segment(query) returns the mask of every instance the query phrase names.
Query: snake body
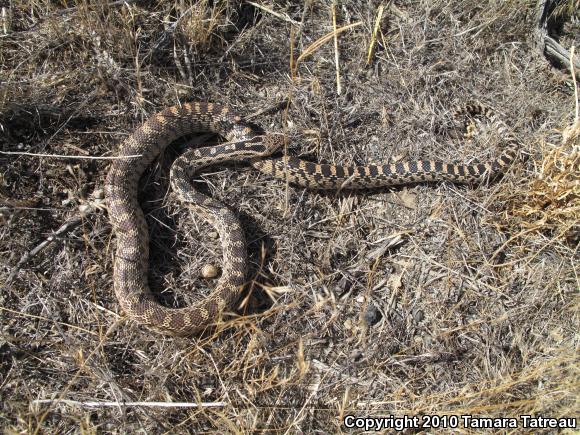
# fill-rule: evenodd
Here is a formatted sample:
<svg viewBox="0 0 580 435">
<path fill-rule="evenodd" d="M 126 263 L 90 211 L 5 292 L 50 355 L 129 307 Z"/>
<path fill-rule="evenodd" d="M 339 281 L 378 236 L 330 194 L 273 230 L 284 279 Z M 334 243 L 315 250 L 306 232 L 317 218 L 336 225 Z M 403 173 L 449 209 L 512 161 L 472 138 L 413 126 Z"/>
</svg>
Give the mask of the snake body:
<svg viewBox="0 0 580 435">
<path fill-rule="evenodd" d="M 129 317 L 156 330 L 176 335 L 187 335 L 199 332 L 218 320 L 221 314 L 235 303 L 245 283 L 246 259 L 246 244 L 239 220 L 232 211 L 221 203 L 195 190 L 190 180 L 193 174 L 204 166 L 230 160 L 246 160 L 259 171 L 304 187 L 319 189 L 351 189 L 390 186 L 417 182 L 445 180 L 462 183 L 474 182 L 501 172 L 515 159 L 519 143 L 488 108 L 478 104 L 466 106 L 460 111 L 489 118 L 498 132 L 503 135 L 505 148 L 498 158 L 489 162 L 470 165 L 455 164 L 430 160 L 419 160 L 390 164 L 347 167 L 314 163 L 287 156 L 279 158 L 268 157 L 284 144 L 284 136 L 276 134 L 262 134 L 225 106 L 216 104 L 196 102 L 168 108 L 151 117 L 122 144 L 108 174 L 105 187 L 110 218 L 117 240 L 113 279 L 115 293 L 123 310 Z M 185 308 L 169 308 L 158 303 L 150 291 L 148 283 L 149 243 L 148 227 L 137 199 L 138 183 L 145 170 L 168 145 L 179 137 L 196 132 L 215 132 L 229 141 L 221 145 L 188 150 L 173 163 L 170 176 L 171 185 L 181 199 L 197 214 L 214 226 L 220 235 L 223 254 L 222 274 L 215 288 L 207 298 Z"/>
</svg>

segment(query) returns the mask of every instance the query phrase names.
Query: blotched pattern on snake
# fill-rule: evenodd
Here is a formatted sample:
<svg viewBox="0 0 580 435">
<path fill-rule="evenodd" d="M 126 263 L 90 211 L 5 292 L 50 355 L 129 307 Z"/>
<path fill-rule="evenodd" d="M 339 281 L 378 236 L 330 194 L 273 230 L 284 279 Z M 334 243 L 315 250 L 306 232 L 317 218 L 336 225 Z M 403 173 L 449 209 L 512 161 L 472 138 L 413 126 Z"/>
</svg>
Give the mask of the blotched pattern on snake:
<svg viewBox="0 0 580 435">
<path fill-rule="evenodd" d="M 503 138 L 504 150 L 498 158 L 490 162 L 468 165 L 455 164 L 431 160 L 408 161 L 389 164 L 346 167 L 314 163 L 287 156 L 278 158 L 268 157 L 283 146 L 284 135 L 259 132 L 226 106 L 216 104 L 196 102 L 168 108 L 151 117 L 119 146 L 118 157 L 111 166 L 106 181 L 106 193 L 110 218 L 117 240 L 113 280 L 115 292 L 122 308 L 128 316 L 141 323 L 160 331 L 177 335 L 187 335 L 200 331 L 217 321 L 223 311 L 235 303 L 245 283 L 246 261 L 246 245 L 243 232 L 235 214 L 220 202 L 195 190 L 190 180 L 193 173 L 208 165 L 231 160 L 246 160 L 259 171 L 307 188 L 322 189 L 352 189 L 391 186 L 417 182 L 447 180 L 460 183 L 474 182 L 501 172 L 515 160 L 519 144 L 489 108 L 478 104 L 467 105 L 456 112 L 486 117 Z M 170 178 L 172 187 L 194 212 L 211 223 L 220 235 L 223 257 L 222 274 L 215 288 L 208 297 L 191 306 L 183 308 L 169 308 L 158 303 L 150 291 L 148 282 L 149 246 L 148 227 L 137 199 L 138 183 L 145 170 L 168 145 L 179 137 L 196 132 L 215 132 L 229 141 L 216 146 L 188 150 L 173 163 Z"/>
</svg>

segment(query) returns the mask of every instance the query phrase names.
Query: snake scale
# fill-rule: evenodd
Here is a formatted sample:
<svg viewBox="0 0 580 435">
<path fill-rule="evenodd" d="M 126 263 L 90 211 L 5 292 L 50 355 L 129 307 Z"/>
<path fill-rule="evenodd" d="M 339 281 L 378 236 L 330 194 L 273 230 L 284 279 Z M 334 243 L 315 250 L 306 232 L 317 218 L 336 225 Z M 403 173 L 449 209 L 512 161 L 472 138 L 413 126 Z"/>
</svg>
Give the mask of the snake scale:
<svg viewBox="0 0 580 435">
<path fill-rule="evenodd" d="M 231 160 L 246 160 L 259 171 L 307 188 L 324 189 L 351 189 L 390 186 L 417 182 L 447 180 L 460 183 L 474 182 L 501 172 L 515 160 L 519 144 L 488 107 L 477 104 L 468 105 L 457 112 L 485 117 L 494 122 L 494 127 L 503 137 L 505 147 L 499 157 L 490 162 L 466 165 L 429 160 L 408 161 L 390 164 L 344 167 L 324 164 L 317 164 L 286 156 L 278 158 L 268 157 L 284 145 L 284 137 L 279 134 L 264 134 L 253 127 L 224 105 L 196 102 L 168 108 L 151 117 L 121 144 L 117 157 L 110 167 L 105 187 L 110 219 L 117 239 L 117 248 L 114 263 L 113 286 L 122 310 L 131 318 L 158 331 L 175 335 L 187 335 L 199 332 L 217 321 L 222 313 L 235 303 L 245 283 L 246 259 L 246 244 L 239 220 L 227 206 L 193 189 L 191 178 L 195 172 L 208 165 Z M 225 138 L 228 142 L 215 146 L 187 150 L 173 163 L 170 173 L 171 187 L 194 212 L 214 226 L 220 235 L 223 257 L 222 274 L 215 288 L 209 296 L 190 306 L 182 308 L 169 308 L 158 303 L 150 291 L 148 283 L 149 251 L 149 237 L 147 224 L 137 198 L 139 180 L 146 169 L 172 141 L 185 135 L 199 132 L 214 132 Z"/>
</svg>

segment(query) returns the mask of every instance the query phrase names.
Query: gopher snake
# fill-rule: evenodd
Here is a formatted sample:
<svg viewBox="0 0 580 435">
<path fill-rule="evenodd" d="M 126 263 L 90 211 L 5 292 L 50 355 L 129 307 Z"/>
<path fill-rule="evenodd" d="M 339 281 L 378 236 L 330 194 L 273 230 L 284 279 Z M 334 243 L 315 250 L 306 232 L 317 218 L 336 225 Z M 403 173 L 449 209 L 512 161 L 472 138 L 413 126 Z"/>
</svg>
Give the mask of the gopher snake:
<svg viewBox="0 0 580 435">
<path fill-rule="evenodd" d="M 191 184 L 191 175 L 204 166 L 230 160 L 247 160 L 255 168 L 262 172 L 308 188 L 328 189 L 381 187 L 426 181 L 447 180 L 464 183 L 473 182 L 500 172 L 515 159 L 518 143 L 486 107 L 479 105 L 468 105 L 461 111 L 474 115 L 482 115 L 494 121 L 494 125 L 505 137 L 505 149 L 499 157 L 492 162 L 469 165 L 461 165 L 429 160 L 408 161 L 392 164 L 345 167 L 307 162 L 293 157 L 265 158 L 281 147 L 284 141 L 283 135 L 260 133 L 223 105 L 196 102 L 168 108 L 150 118 L 121 145 L 118 156 L 110 168 L 106 182 L 106 191 L 110 218 L 117 240 L 113 279 L 115 292 L 121 306 L 128 316 L 157 330 L 178 335 L 186 335 L 200 331 L 217 320 L 221 313 L 236 301 L 245 282 L 246 258 L 246 245 L 240 223 L 231 210 L 219 202 L 196 191 Z M 187 134 L 206 131 L 218 133 L 229 141 L 217 146 L 189 150 L 174 162 L 170 176 L 172 188 L 177 191 L 181 200 L 187 202 L 193 211 L 213 225 L 220 235 L 223 252 L 223 271 L 215 289 L 208 297 L 189 307 L 173 309 L 160 305 L 151 294 L 148 284 L 149 240 L 148 229 L 143 212 L 137 200 L 138 182 L 147 167 L 172 141 Z"/>
</svg>

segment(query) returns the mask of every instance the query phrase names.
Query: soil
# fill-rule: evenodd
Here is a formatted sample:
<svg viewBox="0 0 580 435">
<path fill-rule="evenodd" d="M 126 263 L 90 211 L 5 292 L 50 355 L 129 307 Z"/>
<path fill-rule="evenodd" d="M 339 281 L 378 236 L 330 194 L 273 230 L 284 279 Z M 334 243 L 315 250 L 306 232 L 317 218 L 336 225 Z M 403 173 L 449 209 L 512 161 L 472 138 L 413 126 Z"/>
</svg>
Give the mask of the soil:
<svg viewBox="0 0 580 435">
<path fill-rule="evenodd" d="M 426 415 L 517 418 L 518 431 L 525 430 L 519 416 L 578 417 L 579 376 L 578 253 L 580 202 L 580 151 L 577 86 L 570 73 L 549 63 L 533 44 L 536 15 L 534 2 L 458 1 L 381 2 L 377 1 L 157 1 L 100 2 L 11 1 L 1 8 L 0 47 L 0 425 L 9 433 L 184 433 L 341 433 L 345 416 L 416 416 L 424 424 Z M 317 162 L 348 164 L 428 159 L 468 163 L 490 159 L 501 149 L 501 138 L 489 131 L 473 140 L 458 139 L 449 128 L 454 107 L 475 100 L 491 106 L 522 143 L 519 158 L 499 179 L 473 186 L 440 182 L 358 192 L 316 192 L 277 181 L 241 162 L 209 168 L 200 178 L 200 187 L 235 210 L 246 232 L 250 262 L 244 298 L 216 327 L 196 337 L 174 338 L 157 334 L 124 317 L 112 290 L 114 240 L 102 194 L 109 161 L 122 141 L 147 118 L 167 106 L 201 100 L 225 104 L 268 131 L 284 132 L 289 137 L 287 153 Z M 217 280 L 200 277 L 205 266 L 222 264 L 219 239 L 210 225 L 193 217 L 168 188 L 170 162 L 185 148 L 183 139 L 162 154 L 144 177 L 141 197 L 151 236 L 150 280 L 153 292 L 165 306 L 186 306 L 209 292 Z M 479 432 L 477 426 L 450 418 L 446 430 L 461 433 Z M 192 138 L 195 145 L 219 140 L 207 135 Z M 566 34 L 561 41 L 578 42 L 577 36 Z M 576 15 L 562 29 L 575 29 Z"/>
</svg>

